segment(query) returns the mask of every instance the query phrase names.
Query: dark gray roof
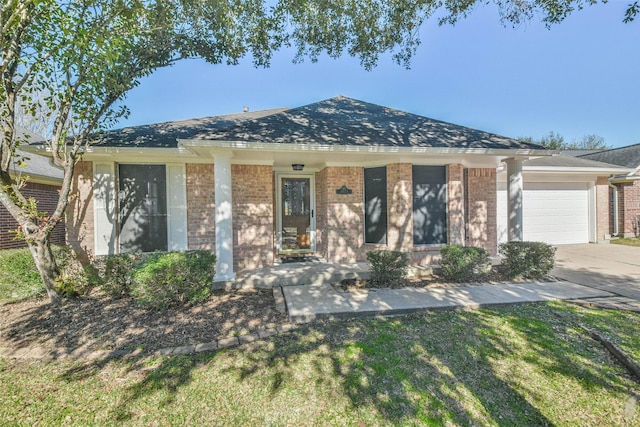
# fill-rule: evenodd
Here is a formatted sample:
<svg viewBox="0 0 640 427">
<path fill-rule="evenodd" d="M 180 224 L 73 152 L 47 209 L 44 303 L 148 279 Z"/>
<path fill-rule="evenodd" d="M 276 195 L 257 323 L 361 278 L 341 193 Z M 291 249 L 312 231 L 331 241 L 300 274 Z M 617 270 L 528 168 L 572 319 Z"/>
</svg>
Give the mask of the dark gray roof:
<svg viewBox="0 0 640 427">
<path fill-rule="evenodd" d="M 32 177 L 40 177 L 58 180 L 62 180 L 63 176 L 62 169 L 54 165 L 49 157 L 43 156 L 33 153 L 28 153 L 21 150 L 16 150 L 17 158 L 14 158 L 14 163 L 10 167 L 10 172 L 15 175 L 23 174 Z M 16 131 L 18 137 L 26 137 L 27 143 L 36 145 L 44 142 L 46 138 L 18 125 Z M 26 159 L 24 167 L 17 165 L 15 161 L 21 158 Z"/>
<path fill-rule="evenodd" d="M 496 149 L 526 149 L 545 150 L 541 146 L 466 127 L 440 121 L 342 96 L 333 98 L 242 123 L 221 132 L 203 132 L 195 134 L 193 139 L 204 139 L 272 143 L 375 146 L 463 148 Z"/>
<path fill-rule="evenodd" d="M 567 155 L 559 155 L 557 156 L 545 157 L 528 160 L 524 162 L 524 166 L 552 167 L 565 168 L 588 168 L 613 169 L 620 168 L 620 166 L 596 161 L 578 157 L 574 157 Z"/>
<path fill-rule="evenodd" d="M 106 131 L 94 136 L 92 146 L 126 147 L 173 148 L 177 147 L 178 139 L 192 139 L 196 135 L 206 131 L 214 133 L 236 125 L 243 121 L 259 118 L 284 111 L 286 108 L 273 109 L 250 112 L 200 118 L 151 124 Z"/>
<path fill-rule="evenodd" d="M 27 158 L 25 167 L 22 167 L 14 163 L 11 167 L 11 173 L 16 175 L 21 174 L 33 177 L 39 177 L 50 178 L 56 180 L 62 180 L 64 171 L 51 163 L 51 158 L 32 153 L 27 153 L 17 149 L 17 155 L 23 157 Z"/>
<path fill-rule="evenodd" d="M 601 149 L 597 150 L 589 149 L 564 149 L 562 150 L 558 150 L 560 155 L 572 156 L 576 157 L 588 154 L 590 154 L 602 151 Z"/>
<path fill-rule="evenodd" d="M 636 168 L 640 166 L 640 144 L 634 144 L 634 145 L 606 150 L 595 153 L 579 156 L 582 158 L 613 164 L 630 168 Z"/>
</svg>

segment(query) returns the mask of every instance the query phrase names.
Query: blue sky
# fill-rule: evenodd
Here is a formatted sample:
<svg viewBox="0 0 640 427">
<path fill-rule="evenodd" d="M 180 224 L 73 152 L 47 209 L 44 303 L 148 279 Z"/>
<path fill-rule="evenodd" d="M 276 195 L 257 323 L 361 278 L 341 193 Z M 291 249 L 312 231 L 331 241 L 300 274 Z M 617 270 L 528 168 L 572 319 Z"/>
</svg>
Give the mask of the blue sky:
<svg viewBox="0 0 640 427">
<path fill-rule="evenodd" d="M 193 59 L 157 72 L 145 79 L 129 95 L 125 102 L 132 113 L 116 127 L 239 112 L 247 105 L 252 111 L 285 106 L 296 107 L 338 95 L 343 95 L 434 118 L 513 137 L 528 136 L 539 138 L 553 130 L 569 141 L 591 133 L 603 136 L 607 144 L 615 147 L 640 143 L 640 20 L 629 24 L 621 23 L 628 1 L 613 0 L 606 4 L 588 7 L 548 30 L 539 22 L 530 22 L 516 28 L 502 26 L 495 7 L 479 7 L 466 19 L 453 26 L 438 26 L 435 19 L 424 24 L 421 30 L 422 42 L 409 70 L 395 64 L 389 56 L 382 57 L 374 71 L 365 71 L 356 59 L 344 56 L 336 60 L 324 57 L 314 64 L 307 60 L 301 64 L 292 64 L 293 51 L 278 52 L 269 69 L 255 69 L 247 59 L 237 66 L 211 65 Z"/>
</svg>

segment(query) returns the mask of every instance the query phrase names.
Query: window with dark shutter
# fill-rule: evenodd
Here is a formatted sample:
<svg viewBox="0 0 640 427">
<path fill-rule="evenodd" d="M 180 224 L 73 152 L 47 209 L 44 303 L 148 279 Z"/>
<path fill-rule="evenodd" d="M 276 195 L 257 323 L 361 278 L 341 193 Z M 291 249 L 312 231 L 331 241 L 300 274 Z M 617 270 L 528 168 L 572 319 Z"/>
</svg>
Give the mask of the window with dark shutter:
<svg viewBox="0 0 640 427">
<path fill-rule="evenodd" d="M 447 180 L 446 166 L 424 166 L 414 165 L 412 169 L 413 189 L 413 239 L 414 245 L 437 244 L 447 244 Z"/>
<path fill-rule="evenodd" d="M 387 240 L 387 188 L 386 167 L 378 167 L 374 168 L 364 168 L 364 187 L 365 209 L 365 243 L 372 244 L 386 244 Z"/>
</svg>

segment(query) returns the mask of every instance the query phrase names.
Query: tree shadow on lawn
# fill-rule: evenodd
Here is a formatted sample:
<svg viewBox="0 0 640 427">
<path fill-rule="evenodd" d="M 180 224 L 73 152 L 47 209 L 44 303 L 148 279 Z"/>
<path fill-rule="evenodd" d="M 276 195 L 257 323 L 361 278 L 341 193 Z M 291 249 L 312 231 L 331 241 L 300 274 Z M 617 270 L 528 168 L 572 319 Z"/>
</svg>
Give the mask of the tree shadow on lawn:
<svg viewBox="0 0 640 427">
<path fill-rule="evenodd" d="M 253 387 L 254 398 L 275 400 L 292 390 L 301 400 L 290 403 L 303 414 L 299 422 L 323 423 L 322 413 L 304 407 L 314 398 L 314 405 L 344 405 L 344 409 L 366 424 L 378 422 L 439 424 L 449 422 L 459 425 L 552 425 L 559 422 L 621 422 L 621 408 L 607 408 L 603 420 L 588 412 L 590 405 L 582 401 L 574 414 L 563 414 L 575 393 L 604 390 L 625 395 L 635 386 L 612 361 L 598 344 L 554 315 L 552 306 L 539 304 L 493 310 L 435 313 L 387 319 L 353 320 L 311 324 L 266 342 L 255 343 L 235 349 L 202 356 L 161 358 L 158 366 L 126 389 L 112 415 L 120 421 L 131 419 L 133 403 L 155 395 L 162 396 L 160 407 L 171 405 L 181 388 L 200 380 L 194 370 L 203 367 L 218 371 L 227 383 L 216 387 Z M 100 364 L 90 364 L 64 373 L 63 380 L 74 381 L 95 373 L 101 368 Z M 144 359 L 131 363 L 128 372 L 144 369 Z M 253 405 L 249 394 L 245 405 Z"/>
<path fill-rule="evenodd" d="M 272 324 L 280 324 L 287 321 L 287 317 L 276 310 L 271 289 L 239 292 L 215 292 L 207 301 L 192 305 L 186 304 L 164 311 L 152 311 L 139 307 L 132 298 L 111 299 L 98 292 L 82 297 L 63 300 L 59 306 L 53 306 L 40 299 L 14 305 L 0 306 L 0 316 L 4 317 L 0 346 L 19 348 L 37 346 L 49 349 L 62 349 L 68 352 L 76 350 L 87 353 L 97 350 L 129 350 L 140 349 L 151 351 L 166 347 L 176 347 L 209 342 L 239 333 L 248 333 Z"/>
</svg>

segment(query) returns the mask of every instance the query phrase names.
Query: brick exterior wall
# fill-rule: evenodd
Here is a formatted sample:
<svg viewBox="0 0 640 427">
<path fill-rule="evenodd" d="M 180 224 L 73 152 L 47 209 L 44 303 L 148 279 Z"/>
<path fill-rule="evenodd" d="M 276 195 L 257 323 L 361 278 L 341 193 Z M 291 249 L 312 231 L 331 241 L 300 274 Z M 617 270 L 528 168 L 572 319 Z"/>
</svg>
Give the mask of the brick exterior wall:
<svg viewBox="0 0 640 427">
<path fill-rule="evenodd" d="M 448 195 L 448 243 L 452 245 L 464 245 L 465 241 L 465 216 L 464 209 L 465 205 L 464 194 L 464 186 L 463 182 L 464 170 L 463 166 L 459 164 L 450 164 L 447 171 L 448 183 L 447 187 Z"/>
<path fill-rule="evenodd" d="M 215 251 L 215 201 L 214 168 L 214 164 L 185 164 L 186 175 L 187 219 L 188 248 L 192 250 L 201 249 Z"/>
<path fill-rule="evenodd" d="M 274 264 L 274 258 L 273 242 L 274 228 L 273 166 L 255 165 L 232 165 L 232 181 L 233 219 L 234 271 L 240 272 Z"/>
<path fill-rule="evenodd" d="M 497 255 L 497 230 L 496 169 L 490 168 L 468 168 L 467 195 L 468 217 L 467 232 L 467 245 L 472 246 L 483 247 L 492 255 Z"/>
<path fill-rule="evenodd" d="M 57 204 L 60 186 L 49 185 L 29 182 L 22 191 L 23 195 L 27 198 L 34 197 L 38 202 L 38 210 L 53 214 Z M 12 231 L 16 231 L 18 224 L 4 206 L 0 204 L 0 249 L 22 248 L 28 246 L 24 240 L 14 240 L 15 235 Z M 65 223 L 64 220 L 57 224 L 51 234 L 51 243 L 57 245 L 65 245 Z"/>
<path fill-rule="evenodd" d="M 412 182 L 412 164 L 389 164 L 387 167 L 387 195 L 388 217 L 387 244 L 387 249 L 408 252 L 413 249 L 413 205 Z"/>
<path fill-rule="evenodd" d="M 596 180 L 596 186 L 595 190 L 596 194 L 596 241 L 600 241 L 604 240 L 606 235 L 610 235 L 612 232 L 611 228 L 612 220 L 610 217 L 610 189 L 608 185 L 608 177 L 598 177 Z"/>
<path fill-rule="evenodd" d="M 70 200 L 66 210 L 67 242 L 75 251 L 80 256 L 87 260 L 93 257 L 95 245 L 93 197 L 93 163 L 89 161 L 81 161 L 76 164 L 71 190 L 73 196 Z"/>
<path fill-rule="evenodd" d="M 640 233 L 638 229 L 640 220 L 640 181 L 634 181 L 626 183 L 617 184 L 618 190 L 619 233 L 627 237 L 635 236 Z"/>
<path fill-rule="evenodd" d="M 354 262 L 364 260 L 364 206 L 363 183 L 363 169 L 359 167 L 327 167 L 316 174 L 317 250 L 328 262 Z M 352 194 L 336 194 L 336 189 L 342 188 L 343 184 L 352 190 Z"/>
</svg>

